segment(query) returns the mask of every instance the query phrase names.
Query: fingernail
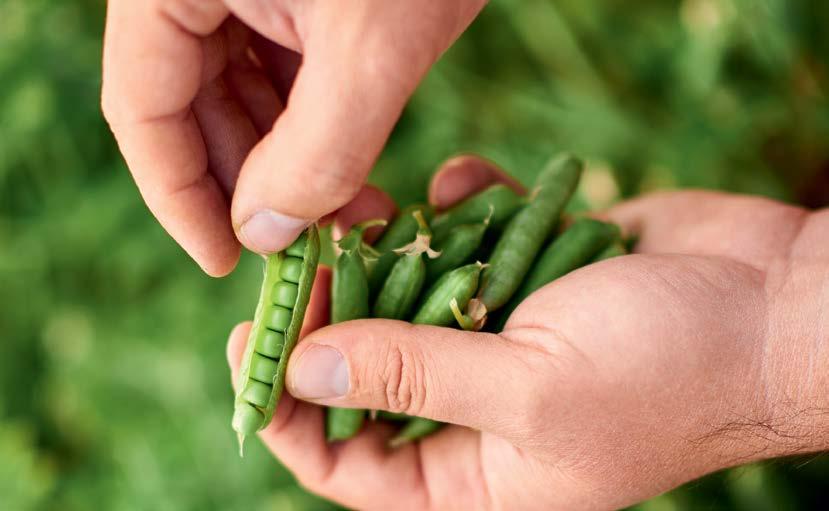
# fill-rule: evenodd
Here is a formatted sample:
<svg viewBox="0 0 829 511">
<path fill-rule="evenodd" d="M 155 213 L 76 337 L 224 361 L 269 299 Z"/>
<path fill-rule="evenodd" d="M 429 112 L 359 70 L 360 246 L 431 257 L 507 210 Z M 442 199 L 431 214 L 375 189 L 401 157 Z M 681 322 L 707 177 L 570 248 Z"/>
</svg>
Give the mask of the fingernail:
<svg viewBox="0 0 829 511">
<path fill-rule="evenodd" d="M 338 397 L 343 396 L 348 392 L 349 384 L 349 373 L 347 363 L 339 351 L 331 347 L 322 345 L 314 345 L 305 351 L 297 363 L 293 376 L 293 390 L 295 397 L 307 399 L 314 399 Z"/>
<path fill-rule="evenodd" d="M 302 231 L 311 223 L 307 220 L 291 217 L 269 210 L 263 210 L 250 217 L 242 226 L 240 230 L 243 243 L 252 250 L 261 254 L 269 254 L 283 249 L 292 243 Z"/>
</svg>

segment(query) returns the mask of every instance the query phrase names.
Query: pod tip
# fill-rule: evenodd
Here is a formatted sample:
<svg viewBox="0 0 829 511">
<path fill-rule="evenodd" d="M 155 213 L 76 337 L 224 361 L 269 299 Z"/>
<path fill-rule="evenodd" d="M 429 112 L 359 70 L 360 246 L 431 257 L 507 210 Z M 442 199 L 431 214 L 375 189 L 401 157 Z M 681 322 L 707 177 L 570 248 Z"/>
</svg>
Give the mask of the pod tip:
<svg viewBox="0 0 829 511">
<path fill-rule="evenodd" d="M 239 452 L 240 458 L 244 458 L 244 447 L 245 435 L 241 433 L 237 433 L 237 438 L 239 446 Z"/>
</svg>

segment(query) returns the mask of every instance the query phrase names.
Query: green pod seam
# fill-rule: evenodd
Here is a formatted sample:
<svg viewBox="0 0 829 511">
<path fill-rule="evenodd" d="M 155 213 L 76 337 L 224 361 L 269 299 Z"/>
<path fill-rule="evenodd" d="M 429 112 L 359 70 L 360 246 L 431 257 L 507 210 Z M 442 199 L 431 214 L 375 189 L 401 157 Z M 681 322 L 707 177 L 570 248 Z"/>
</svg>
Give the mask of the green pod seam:
<svg viewBox="0 0 829 511">
<path fill-rule="evenodd" d="M 435 249 L 441 253 L 439 257 L 425 261 L 426 267 L 426 284 L 430 284 L 446 273 L 468 262 L 479 248 L 489 224 L 489 219 L 475 224 L 467 224 L 454 227 L 446 238 L 440 242 L 436 242 Z"/>
<path fill-rule="evenodd" d="M 232 425 L 238 436 L 241 456 L 245 437 L 263 429 L 270 421 L 284 387 L 285 372 L 289 357 L 298 339 L 317 269 L 320 248 L 318 228 L 313 224 L 286 250 L 266 257 L 263 282 L 257 307 L 239 372 Z M 287 291 L 286 282 L 296 287 L 296 300 L 291 309 L 274 303 L 274 298 L 283 299 L 286 294 L 293 294 L 293 290 Z M 270 387 L 269 398 L 263 407 L 265 388 Z M 274 335 L 274 331 L 268 328 L 269 324 L 278 327 L 280 335 Z M 281 343 L 281 352 L 274 358 L 273 351 Z M 290 311 L 288 321 L 283 323 L 284 310 Z M 282 289 L 274 297 L 274 291 L 278 286 Z M 266 386 L 256 385 L 255 380 Z"/>
<path fill-rule="evenodd" d="M 416 204 L 404 208 L 396 218 L 388 227 L 381 238 L 375 243 L 373 248 L 380 254 L 367 273 L 369 277 L 369 286 L 372 296 L 376 296 L 382 287 L 393 266 L 400 256 L 393 251 L 414 239 L 419 228 L 418 224 L 412 214 L 419 210 L 427 221 L 433 217 L 433 210 L 430 205 Z"/>
<path fill-rule="evenodd" d="M 437 326 L 450 326 L 455 320 L 451 304 L 453 300 L 462 309 L 466 308 L 469 301 L 475 294 L 478 288 L 480 275 L 485 265 L 478 263 L 460 267 L 445 274 L 431 287 L 422 303 L 415 314 L 412 322 L 416 324 L 425 324 Z"/>
<path fill-rule="evenodd" d="M 494 325 L 494 331 L 501 331 L 509 316 L 520 303 L 532 293 L 551 282 L 569 273 L 590 263 L 596 255 L 621 238 L 621 231 L 617 225 L 590 218 L 582 218 L 577 220 L 549 245 L 540 255 L 518 289 L 505 307 L 500 310 L 498 318 Z"/>
<path fill-rule="evenodd" d="M 369 299 L 369 290 L 365 264 L 367 260 L 376 260 L 377 254 L 374 250 L 363 242 L 363 234 L 366 228 L 378 225 L 383 225 L 384 221 L 368 221 L 354 227 L 337 243 L 341 251 L 334 265 L 331 292 L 331 324 L 369 317 L 370 312 Z M 365 411 L 361 409 L 333 408 L 326 410 L 326 427 L 328 441 L 346 440 L 356 435 L 361 428 L 365 417 Z"/>
<path fill-rule="evenodd" d="M 491 224 L 497 230 L 504 226 L 509 220 L 526 202 L 525 198 L 517 194 L 510 188 L 503 184 L 495 184 L 468 198 L 435 217 L 431 223 L 435 241 L 442 241 L 452 229 L 460 225 L 478 223 L 483 221 L 491 214 Z"/>
<path fill-rule="evenodd" d="M 416 417 L 409 420 L 406 424 L 389 442 L 389 447 L 396 448 L 415 441 L 430 435 L 434 433 L 445 425 L 440 422 L 425 418 Z"/>
<path fill-rule="evenodd" d="M 488 314 L 505 305 L 521 284 L 546 239 L 550 236 L 564 208 L 577 187 L 582 171 L 583 163 L 571 155 L 565 154 L 551 160 L 537 178 L 530 202 L 525 206 L 512 218 L 498 241 L 489 261 L 489 267 L 484 270 L 478 299 Z"/>
<path fill-rule="evenodd" d="M 417 210 L 413 214 L 419 224 L 419 228 L 414 241 L 394 251 L 402 256 L 394 264 L 375 301 L 373 309 L 373 316 L 377 318 L 404 320 L 408 317 L 423 287 L 426 274 L 425 264 L 423 260 L 424 254 L 434 259 L 440 254 L 430 248 L 431 232 L 421 212 Z"/>
</svg>

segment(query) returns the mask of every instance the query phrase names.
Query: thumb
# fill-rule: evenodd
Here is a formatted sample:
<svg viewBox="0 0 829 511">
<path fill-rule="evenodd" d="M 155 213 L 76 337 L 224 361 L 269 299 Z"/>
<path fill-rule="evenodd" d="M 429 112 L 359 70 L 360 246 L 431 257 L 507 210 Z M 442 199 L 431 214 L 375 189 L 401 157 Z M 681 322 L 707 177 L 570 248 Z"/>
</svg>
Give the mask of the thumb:
<svg viewBox="0 0 829 511">
<path fill-rule="evenodd" d="M 485 431 L 491 431 L 508 422 L 505 418 L 523 415 L 521 396 L 526 394 L 525 384 L 519 375 L 526 374 L 526 362 L 521 360 L 528 349 L 494 334 L 465 332 L 446 328 L 411 324 L 398 321 L 373 319 L 352 321 L 326 327 L 312 333 L 299 344 L 289 362 L 286 384 L 292 396 L 322 405 L 392 411 L 466 426 Z"/>
<path fill-rule="evenodd" d="M 366 56 L 346 49 L 311 46 L 307 48 L 285 110 L 277 120 L 273 128 L 250 153 L 241 170 L 232 206 L 232 215 L 239 239 L 250 249 L 260 253 L 269 253 L 284 248 L 310 223 L 348 203 L 359 192 L 411 93 L 428 66 L 421 66 L 421 70 L 407 69 L 405 61 L 387 50 Z"/>
</svg>

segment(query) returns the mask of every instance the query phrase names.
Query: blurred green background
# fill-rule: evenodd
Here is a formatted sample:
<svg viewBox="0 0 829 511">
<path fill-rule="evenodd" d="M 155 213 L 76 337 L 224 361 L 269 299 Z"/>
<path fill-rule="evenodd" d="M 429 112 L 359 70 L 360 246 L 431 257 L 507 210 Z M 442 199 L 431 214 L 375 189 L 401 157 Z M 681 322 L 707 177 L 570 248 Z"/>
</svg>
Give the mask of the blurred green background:
<svg viewBox="0 0 829 511">
<path fill-rule="evenodd" d="M 329 505 L 299 489 L 289 474 L 254 441 L 245 460 L 239 460 L 229 425 L 232 398 L 224 356 L 225 333 L 252 313 L 260 275 L 259 262 L 246 255 L 232 277 L 216 280 L 205 277 L 153 220 L 142 203 L 99 112 L 100 56 L 104 6 L 102 0 L 1 0 L 0 5 L 0 353 L 0 510 L 324 510 Z M 829 37 L 825 34 L 829 2 L 797 0 L 495 0 L 433 71 L 415 95 L 372 178 L 403 203 L 422 199 L 429 175 L 441 160 L 462 150 L 484 153 L 528 183 L 550 153 L 566 148 L 586 157 L 590 166 L 577 204 L 594 208 L 651 189 L 696 186 L 760 194 L 813 206 L 829 204 Z M 829 464 L 822 456 L 771 462 L 714 475 L 639 506 L 643 510 L 716 509 L 811 509 L 825 501 Z"/>
</svg>

